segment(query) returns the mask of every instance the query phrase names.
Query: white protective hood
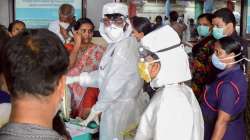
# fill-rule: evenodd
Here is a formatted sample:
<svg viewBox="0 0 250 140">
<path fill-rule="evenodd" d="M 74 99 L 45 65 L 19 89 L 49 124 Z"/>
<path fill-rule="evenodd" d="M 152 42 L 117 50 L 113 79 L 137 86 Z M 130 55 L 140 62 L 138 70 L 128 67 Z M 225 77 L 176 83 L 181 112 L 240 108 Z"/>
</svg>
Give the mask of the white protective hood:
<svg viewBox="0 0 250 140">
<path fill-rule="evenodd" d="M 113 3 L 108 3 L 103 6 L 102 17 L 103 19 L 106 14 L 110 14 L 119 13 L 125 16 L 125 17 L 128 17 L 128 6 L 122 3 L 121 3 L 111 2 Z M 99 28 L 99 31 L 101 35 L 107 42 L 107 43 L 111 44 L 110 43 L 120 42 L 118 41 L 125 39 L 123 38 L 128 38 L 126 37 L 130 36 L 130 35 L 132 31 L 132 27 L 130 22 L 128 18 L 126 20 L 126 21 L 128 24 L 128 26 L 122 37 L 118 40 L 114 41 L 110 39 L 107 35 L 104 30 L 104 25 L 101 21 Z"/>
<path fill-rule="evenodd" d="M 179 45 L 181 46 L 170 50 L 158 53 L 156 52 L 158 51 L 172 46 L 180 43 L 181 41 L 177 33 L 170 26 L 166 25 L 150 33 L 143 38 L 142 38 L 141 42 L 144 47 L 150 51 L 156 54 L 160 59 L 161 64 L 161 68 L 156 78 L 151 81 L 151 86 L 154 87 L 159 87 L 165 85 L 174 84 L 186 81 L 191 79 L 191 73 L 190 71 L 188 57 L 184 49 L 183 45 Z"/>
</svg>

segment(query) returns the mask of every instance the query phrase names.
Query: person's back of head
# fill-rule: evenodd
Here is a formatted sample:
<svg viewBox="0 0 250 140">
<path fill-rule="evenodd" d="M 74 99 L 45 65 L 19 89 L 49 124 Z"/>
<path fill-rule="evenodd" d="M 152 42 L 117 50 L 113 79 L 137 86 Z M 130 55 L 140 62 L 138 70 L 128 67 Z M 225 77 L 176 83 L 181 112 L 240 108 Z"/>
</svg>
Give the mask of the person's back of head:
<svg viewBox="0 0 250 140">
<path fill-rule="evenodd" d="M 53 91 L 62 75 L 66 72 L 69 60 L 68 55 L 59 38 L 53 33 L 47 30 L 43 29 L 39 29 L 35 30 L 30 30 L 17 36 L 17 37 L 11 39 L 6 46 L 3 51 L 5 60 L 4 65 L 5 74 L 9 77 L 8 81 L 10 82 L 12 95 L 15 98 L 21 96 L 25 94 L 36 97 L 48 96 L 54 93 Z"/>
<path fill-rule="evenodd" d="M 156 16 L 155 20 L 156 24 L 162 24 L 162 18 L 159 14 L 158 16 Z"/>
<path fill-rule="evenodd" d="M 132 21 L 132 25 L 135 30 L 140 33 L 141 32 L 145 35 L 146 35 L 152 31 L 153 31 L 153 28 L 151 23 L 148 18 L 142 17 L 133 17 Z"/>
<path fill-rule="evenodd" d="M 170 21 L 172 22 L 176 22 L 177 21 L 179 16 L 178 14 L 179 13 L 175 11 L 171 11 L 169 15 L 170 17 Z"/>
<path fill-rule="evenodd" d="M 8 28 L 9 34 L 12 38 L 13 37 L 24 31 L 26 28 L 26 26 L 24 22 L 19 20 L 17 20 L 13 21 L 13 22 L 9 24 Z"/>
<path fill-rule="evenodd" d="M 9 89 L 11 93 L 12 107 L 11 120 L 15 122 L 16 118 L 21 123 L 36 124 L 41 126 L 50 127 L 52 126 L 52 120 L 54 116 L 57 112 L 60 106 L 60 102 L 62 101 L 64 90 L 64 75 L 67 69 L 69 61 L 68 53 L 67 52 L 59 38 L 53 33 L 47 30 L 43 29 L 36 29 L 27 31 L 11 39 L 3 49 L 4 67 L 3 71 L 6 78 L 7 83 L 9 83 Z M 40 115 L 43 115 L 43 118 L 35 117 Z M 25 113 L 20 110 L 25 110 L 28 109 Z"/>
<path fill-rule="evenodd" d="M 226 8 L 224 8 L 217 10 L 214 14 L 214 18 L 221 18 L 226 24 L 231 23 L 235 26 L 236 26 L 236 21 L 235 17 L 233 13 L 230 9 Z"/>
<path fill-rule="evenodd" d="M 164 20 L 168 20 L 168 17 L 166 16 L 164 16 Z"/>
<path fill-rule="evenodd" d="M 194 24 L 194 19 L 192 17 L 190 20 L 189 18 L 189 23 L 192 24 Z"/>
</svg>

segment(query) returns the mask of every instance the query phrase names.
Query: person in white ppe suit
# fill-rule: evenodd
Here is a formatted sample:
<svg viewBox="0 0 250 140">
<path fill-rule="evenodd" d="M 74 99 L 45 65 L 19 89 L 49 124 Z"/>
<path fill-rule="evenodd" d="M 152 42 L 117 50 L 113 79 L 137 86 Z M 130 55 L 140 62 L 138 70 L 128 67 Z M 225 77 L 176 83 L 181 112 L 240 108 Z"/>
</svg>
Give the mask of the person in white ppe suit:
<svg viewBox="0 0 250 140">
<path fill-rule="evenodd" d="M 98 120 L 98 117 L 101 113 L 100 128 L 100 140 L 125 140 L 121 133 L 133 124 L 139 123 L 140 117 L 144 110 L 146 105 L 142 103 L 140 90 L 142 89 L 143 80 L 139 76 L 137 70 L 137 64 L 139 60 L 139 54 L 136 40 L 130 36 L 132 29 L 129 21 L 126 17 L 128 14 L 128 8 L 125 4 L 119 3 L 108 3 L 103 6 L 102 22 L 100 24 L 100 28 L 99 30 L 102 36 L 109 44 L 106 51 L 103 56 L 98 70 L 93 72 L 87 73 L 85 72 L 80 74 L 80 76 L 72 77 L 67 77 L 67 84 L 78 81 L 82 86 L 91 87 L 98 87 L 100 90 L 98 100 L 93 107 L 89 116 L 82 124 L 86 126 L 89 122 Z"/>
<path fill-rule="evenodd" d="M 190 80 L 191 76 L 189 66 L 188 57 L 182 45 L 178 35 L 170 26 L 166 25 L 150 33 L 140 40 L 144 49 L 140 49 L 141 55 L 143 57 L 138 64 L 138 68 L 141 78 L 150 83 L 151 86 L 157 90 L 145 112 L 143 113 L 136 135 L 135 140 L 203 140 L 204 123 L 201 110 L 192 90 L 183 82 Z"/>
</svg>

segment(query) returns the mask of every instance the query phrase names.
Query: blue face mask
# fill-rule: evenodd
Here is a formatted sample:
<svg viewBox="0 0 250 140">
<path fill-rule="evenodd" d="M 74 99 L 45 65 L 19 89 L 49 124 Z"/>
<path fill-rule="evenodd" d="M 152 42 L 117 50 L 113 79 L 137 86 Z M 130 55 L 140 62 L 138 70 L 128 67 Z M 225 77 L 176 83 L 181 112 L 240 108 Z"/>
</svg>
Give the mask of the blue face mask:
<svg viewBox="0 0 250 140">
<path fill-rule="evenodd" d="M 220 61 L 220 60 L 216 55 L 215 53 L 213 54 L 211 60 L 212 58 L 212 64 L 217 68 L 221 70 L 224 70 L 226 68 L 226 64 Z"/>
<path fill-rule="evenodd" d="M 235 64 L 238 63 L 244 59 L 239 60 L 235 62 L 229 63 L 224 63 L 220 60 L 226 60 L 230 59 L 235 58 L 241 55 L 241 53 L 238 54 L 234 56 L 228 57 L 221 59 L 218 58 L 215 53 L 212 55 L 212 64 L 217 68 L 221 70 L 224 70 L 225 69 L 227 65 Z"/>
<path fill-rule="evenodd" d="M 197 29 L 199 36 L 207 37 L 209 34 L 209 27 L 208 26 L 200 25 L 197 27 Z"/>
<path fill-rule="evenodd" d="M 213 27 L 213 32 L 212 33 L 214 38 L 218 40 L 219 39 L 223 38 L 224 36 L 224 28 L 221 28 Z"/>
</svg>

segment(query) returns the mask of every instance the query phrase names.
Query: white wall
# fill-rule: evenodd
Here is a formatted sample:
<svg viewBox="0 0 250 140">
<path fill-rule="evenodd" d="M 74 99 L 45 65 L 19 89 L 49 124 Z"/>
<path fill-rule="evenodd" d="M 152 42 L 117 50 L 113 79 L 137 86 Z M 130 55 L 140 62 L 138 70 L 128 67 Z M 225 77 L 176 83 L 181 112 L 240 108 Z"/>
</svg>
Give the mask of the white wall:
<svg viewBox="0 0 250 140">
<path fill-rule="evenodd" d="M 102 10 L 103 5 L 109 2 L 111 2 L 114 0 L 88 0 L 87 3 L 87 17 L 91 19 L 94 23 L 96 27 L 95 30 L 98 30 L 99 28 L 99 23 L 101 18 Z"/>
<path fill-rule="evenodd" d="M 7 28 L 10 22 L 12 22 L 13 18 L 12 19 L 13 15 L 13 11 L 12 13 L 13 9 L 13 1 L 11 0 L 0 0 L 0 24 L 5 25 Z"/>
</svg>

